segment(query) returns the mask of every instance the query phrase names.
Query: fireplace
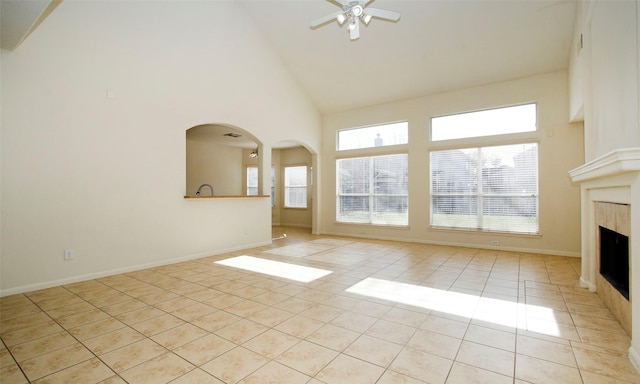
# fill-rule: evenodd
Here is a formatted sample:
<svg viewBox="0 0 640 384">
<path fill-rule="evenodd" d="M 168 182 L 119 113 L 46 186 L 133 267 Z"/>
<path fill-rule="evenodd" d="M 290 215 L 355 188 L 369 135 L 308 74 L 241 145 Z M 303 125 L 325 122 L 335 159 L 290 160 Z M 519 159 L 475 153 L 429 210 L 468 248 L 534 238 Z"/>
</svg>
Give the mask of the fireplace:
<svg viewBox="0 0 640 384">
<path fill-rule="evenodd" d="M 599 225 L 600 253 L 600 274 L 627 300 L 629 300 L 629 237 L 615 231 Z"/>
<path fill-rule="evenodd" d="M 581 224 L 582 228 L 580 285 L 597 293 L 602 300 L 632 339 L 628 357 L 640 372 L 640 283 L 640 221 L 640 147 L 616 149 L 569 172 L 573 182 L 581 184 Z M 604 248 L 625 248 L 627 273 L 614 266 L 613 283 L 601 274 L 601 247 L 604 238 Z M 625 246 L 625 240 L 618 237 L 618 244 L 610 245 L 606 235 L 600 236 L 600 226 L 627 237 Z M 605 273 L 610 275 L 611 267 L 605 259 Z M 612 253 L 619 257 L 622 251 L 613 249 Z M 604 258 L 608 259 L 609 250 L 604 249 Z M 626 264 L 616 258 L 615 263 Z"/>
</svg>

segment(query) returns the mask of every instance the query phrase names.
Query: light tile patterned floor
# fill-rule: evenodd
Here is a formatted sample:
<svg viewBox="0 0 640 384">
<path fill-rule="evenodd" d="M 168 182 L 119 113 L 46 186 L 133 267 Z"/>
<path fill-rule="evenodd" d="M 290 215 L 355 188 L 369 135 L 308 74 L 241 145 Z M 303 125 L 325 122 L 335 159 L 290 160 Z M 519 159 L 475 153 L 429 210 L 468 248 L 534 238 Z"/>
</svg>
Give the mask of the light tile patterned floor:
<svg viewBox="0 0 640 384">
<path fill-rule="evenodd" d="M 578 287 L 579 260 L 572 258 L 372 240 L 312 236 L 300 229 L 274 228 L 274 237 L 286 232 L 289 237 L 274 241 L 273 245 L 6 297 L 0 299 L 0 382 L 5 383 L 227 383 L 328 384 L 513 383 L 640 383 L 640 377 L 627 358 L 629 338 L 596 295 Z M 243 255 L 275 261 L 274 266 L 291 279 L 214 263 Z M 284 268 L 287 264 L 315 268 L 331 273 L 310 282 L 305 269 Z"/>
</svg>

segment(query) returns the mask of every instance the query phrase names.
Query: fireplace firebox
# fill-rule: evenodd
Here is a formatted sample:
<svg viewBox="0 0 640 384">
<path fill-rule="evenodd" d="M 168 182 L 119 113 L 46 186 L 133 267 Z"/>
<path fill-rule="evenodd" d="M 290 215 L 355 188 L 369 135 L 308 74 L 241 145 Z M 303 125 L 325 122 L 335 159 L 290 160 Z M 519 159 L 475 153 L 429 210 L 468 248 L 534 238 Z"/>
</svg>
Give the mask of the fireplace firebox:
<svg viewBox="0 0 640 384">
<path fill-rule="evenodd" d="M 622 295 L 629 301 L 629 237 L 605 227 L 599 226 L 600 244 L 600 274 Z"/>
</svg>

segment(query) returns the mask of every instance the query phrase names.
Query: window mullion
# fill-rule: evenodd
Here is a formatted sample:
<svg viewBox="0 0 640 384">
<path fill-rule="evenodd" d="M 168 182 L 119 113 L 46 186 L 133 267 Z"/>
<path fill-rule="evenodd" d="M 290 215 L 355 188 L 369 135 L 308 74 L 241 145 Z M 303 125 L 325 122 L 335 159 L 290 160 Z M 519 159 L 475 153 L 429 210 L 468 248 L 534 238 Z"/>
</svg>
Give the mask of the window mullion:
<svg viewBox="0 0 640 384">
<path fill-rule="evenodd" d="M 484 203 L 483 194 L 484 190 L 483 185 L 484 181 L 483 176 L 483 161 L 482 148 L 478 148 L 477 155 L 477 228 L 483 228 L 483 207 Z"/>
<path fill-rule="evenodd" d="M 374 161 L 373 157 L 370 157 L 369 160 L 369 224 L 373 223 L 373 219 L 374 197 L 373 198 L 374 190 Z"/>
</svg>

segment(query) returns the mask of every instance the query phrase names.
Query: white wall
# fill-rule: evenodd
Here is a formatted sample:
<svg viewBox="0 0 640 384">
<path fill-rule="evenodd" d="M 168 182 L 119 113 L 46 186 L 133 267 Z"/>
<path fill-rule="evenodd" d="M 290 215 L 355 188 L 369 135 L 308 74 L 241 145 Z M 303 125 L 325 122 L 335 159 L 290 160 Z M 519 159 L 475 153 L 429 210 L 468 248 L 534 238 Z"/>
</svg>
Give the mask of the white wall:
<svg viewBox="0 0 640 384">
<path fill-rule="evenodd" d="M 455 244 L 490 248 L 490 240 L 499 240 L 500 246 L 496 248 L 575 256 L 580 255 L 580 188 L 576 185 L 572 185 L 567 172 L 584 162 L 582 124 L 570 124 L 568 116 L 568 73 L 563 71 L 544 75 L 375 106 L 325 116 L 323 124 L 323 182 L 321 189 L 323 205 L 322 230 L 326 233 L 447 244 Z M 539 142 L 539 193 L 540 236 L 520 236 L 463 231 L 429 229 L 429 125 L 430 117 L 530 102 L 536 102 L 538 106 L 538 132 L 522 136 Z M 336 198 L 335 163 L 338 154 L 335 150 L 336 131 L 340 129 L 371 125 L 404 120 L 409 121 L 409 143 L 405 148 L 409 155 L 409 226 L 398 228 L 380 226 L 345 224 L 335 223 Z M 483 139 L 468 140 L 469 145 L 481 143 Z"/>
<path fill-rule="evenodd" d="M 636 147 L 640 146 L 640 129 L 638 123 L 639 89 L 638 58 L 637 0 L 625 1 L 581 1 L 576 23 L 578 27 L 574 33 L 574 42 L 583 34 L 584 50 L 578 55 L 577 51 L 572 52 L 571 71 L 577 75 L 571 78 L 571 88 L 577 90 L 571 94 L 573 109 L 583 107 L 585 124 L 585 147 L 586 161 L 592 160 L 608 153 L 615 149 Z"/>
<path fill-rule="evenodd" d="M 15 52 L 2 51 L 2 104 L 1 193 L 2 221 L 0 294 L 4 295 L 112 273 L 271 242 L 269 198 L 185 200 L 185 131 L 193 126 L 209 123 L 230 124 L 252 133 L 265 145 L 263 161 L 270 165 L 270 146 L 276 142 L 293 139 L 315 149 L 320 149 L 320 115 L 248 18 L 234 2 L 67 2 L 63 2 Z M 76 260 L 63 261 L 63 249 L 74 249 Z M 243 220 L 249 213 L 255 220 Z"/>
</svg>

